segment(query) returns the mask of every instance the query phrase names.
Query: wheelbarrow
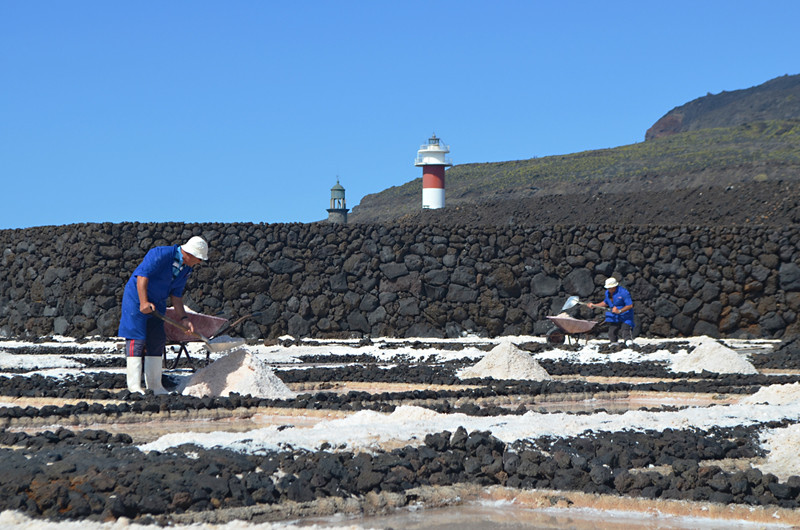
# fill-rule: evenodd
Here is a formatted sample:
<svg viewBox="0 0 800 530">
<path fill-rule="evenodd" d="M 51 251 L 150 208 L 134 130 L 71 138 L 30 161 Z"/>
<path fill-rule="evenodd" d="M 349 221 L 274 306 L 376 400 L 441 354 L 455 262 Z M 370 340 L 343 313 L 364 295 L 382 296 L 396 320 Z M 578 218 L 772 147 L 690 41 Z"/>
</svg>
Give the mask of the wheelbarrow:
<svg viewBox="0 0 800 530">
<path fill-rule="evenodd" d="M 562 340 L 557 340 L 559 337 L 554 333 L 549 334 L 548 338 L 553 342 L 562 342 L 565 335 L 568 339 L 572 335 L 576 335 L 576 342 L 578 337 L 587 333 L 593 329 L 599 323 L 596 321 L 577 319 L 565 314 L 554 316 L 546 316 L 563 334 L 560 338 Z"/>
<path fill-rule="evenodd" d="M 186 315 L 193 326 L 194 332 L 178 321 L 173 308 L 167 308 L 166 315 L 154 314 L 165 322 L 165 332 L 168 344 L 180 346 L 170 369 L 176 368 L 180 359 L 181 355 L 185 355 L 188 362 L 192 362 L 187 346 L 191 342 L 203 342 L 206 350 L 206 364 L 210 363 L 210 354 L 229 350 L 244 343 L 244 339 L 233 339 L 221 334 L 232 328 L 245 319 L 255 315 L 251 314 L 241 318 L 230 324 L 227 319 L 221 317 L 186 311 Z M 166 364 L 166 350 L 163 355 Z"/>
</svg>

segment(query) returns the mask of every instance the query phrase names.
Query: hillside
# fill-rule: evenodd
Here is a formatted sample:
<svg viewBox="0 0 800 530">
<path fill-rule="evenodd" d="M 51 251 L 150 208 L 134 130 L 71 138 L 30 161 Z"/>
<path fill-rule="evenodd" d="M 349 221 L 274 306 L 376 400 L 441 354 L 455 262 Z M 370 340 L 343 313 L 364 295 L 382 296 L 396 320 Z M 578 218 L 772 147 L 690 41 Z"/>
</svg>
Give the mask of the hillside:
<svg viewBox="0 0 800 530">
<path fill-rule="evenodd" d="M 632 200 L 634 205 L 672 203 L 668 191 L 685 190 L 714 189 L 756 182 L 766 182 L 761 193 L 780 201 L 745 205 L 741 193 L 727 198 L 742 208 L 757 208 L 747 218 L 774 216 L 774 212 L 788 209 L 793 195 L 783 196 L 781 181 L 800 180 L 800 75 L 778 77 L 756 87 L 702 97 L 670 111 L 648 130 L 645 142 L 613 148 L 517 161 L 457 165 L 447 171 L 446 215 L 470 213 L 468 218 L 474 223 L 489 223 L 508 218 L 509 205 L 502 205 L 507 200 L 516 201 L 516 207 L 535 196 L 537 200 L 530 204 L 549 211 L 554 203 L 576 204 L 583 202 L 581 198 L 558 200 L 551 196 L 594 196 L 611 193 L 620 201 Z M 434 213 L 421 211 L 421 177 L 407 183 L 365 196 L 350 214 L 350 223 L 384 222 L 401 219 L 422 221 L 442 217 Z M 631 222 L 653 222 L 668 218 L 703 223 L 707 216 L 717 217 L 711 204 L 695 209 L 687 216 L 683 209 L 667 212 L 650 221 L 638 215 Z M 552 215 L 543 215 L 541 219 L 568 221 L 562 210 L 552 210 Z M 486 219 L 477 220 L 474 205 L 480 203 Z M 640 194 L 635 200 L 629 194 Z"/>
<path fill-rule="evenodd" d="M 800 75 L 787 75 L 766 82 L 760 85 L 746 89 L 707 95 L 696 99 L 673 109 L 655 123 L 647 132 L 645 136 L 646 141 L 682 132 L 702 129 L 732 127 L 748 123 L 776 120 L 800 119 Z"/>
<path fill-rule="evenodd" d="M 447 171 L 447 212 L 454 213 L 459 208 L 469 210 L 468 205 L 496 203 L 509 199 L 519 200 L 555 195 L 579 195 L 651 193 L 707 187 L 720 187 L 753 182 L 791 181 L 800 179 L 800 120 L 753 123 L 729 128 L 706 129 L 675 134 L 645 142 L 615 148 L 525 160 L 491 163 L 457 165 Z M 349 222 L 383 222 L 421 213 L 421 177 L 408 183 L 366 196 L 353 210 Z"/>
<path fill-rule="evenodd" d="M 800 223 L 800 187 L 796 182 L 778 181 L 774 182 L 751 182 L 732 185 L 673 190 L 638 191 L 629 193 L 541 195 L 518 199 L 512 198 L 436 210 L 420 210 L 402 217 L 397 221 L 404 223 L 420 223 L 441 226 L 486 226 L 623 225 L 748 226 L 752 225 L 777 227 Z"/>
</svg>

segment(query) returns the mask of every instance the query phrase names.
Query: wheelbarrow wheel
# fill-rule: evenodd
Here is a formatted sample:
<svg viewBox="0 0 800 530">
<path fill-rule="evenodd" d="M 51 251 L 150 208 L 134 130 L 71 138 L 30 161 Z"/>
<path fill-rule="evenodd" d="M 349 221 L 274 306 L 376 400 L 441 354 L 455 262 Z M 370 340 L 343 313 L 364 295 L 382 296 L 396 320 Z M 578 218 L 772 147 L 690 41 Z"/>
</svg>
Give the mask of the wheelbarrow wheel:
<svg viewBox="0 0 800 530">
<path fill-rule="evenodd" d="M 547 334 L 547 342 L 551 344 L 563 344 L 565 340 L 565 334 L 558 330 L 553 330 Z"/>
</svg>

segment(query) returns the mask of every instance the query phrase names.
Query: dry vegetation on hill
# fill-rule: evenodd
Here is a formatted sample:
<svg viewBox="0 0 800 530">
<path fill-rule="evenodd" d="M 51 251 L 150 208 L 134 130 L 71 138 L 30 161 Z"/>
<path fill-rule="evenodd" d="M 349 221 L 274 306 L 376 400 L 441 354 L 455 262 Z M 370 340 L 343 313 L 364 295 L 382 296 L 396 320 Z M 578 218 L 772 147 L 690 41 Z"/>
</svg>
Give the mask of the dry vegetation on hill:
<svg viewBox="0 0 800 530">
<path fill-rule="evenodd" d="M 617 206 L 625 207 L 626 215 L 615 222 L 671 224 L 776 223 L 795 222 L 796 195 L 790 188 L 800 177 L 800 76 L 786 76 L 746 90 L 705 96 L 670 111 L 658 123 L 673 123 L 657 135 L 651 127 L 647 141 L 614 148 L 524 160 L 456 165 L 447 171 L 446 221 L 460 224 L 506 222 L 510 221 L 579 223 L 601 222 L 609 210 L 593 205 L 612 195 Z M 441 220 L 442 215 L 420 212 L 422 178 L 364 197 L 349 216 L 352 223 L 390 222 L 401 218 L 414 221 Z"/>
</svg>

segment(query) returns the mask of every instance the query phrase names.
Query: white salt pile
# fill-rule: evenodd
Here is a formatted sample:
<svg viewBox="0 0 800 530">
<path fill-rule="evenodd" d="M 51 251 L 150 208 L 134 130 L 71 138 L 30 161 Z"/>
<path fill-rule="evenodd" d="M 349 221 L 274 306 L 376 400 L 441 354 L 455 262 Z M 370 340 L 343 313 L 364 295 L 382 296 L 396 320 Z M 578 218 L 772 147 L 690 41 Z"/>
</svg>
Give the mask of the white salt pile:
<svg viewBox="0 0 800 530">
<path fill-rule="evenodd" d="M 520 349 L 509 341 L 503 341 L 492 349 L 483 359 L 476 364 L 460 371 L 457 375 L 462 379 L 490 377 L 503 380 L 533 380 L 538 381 L 552 379 L 549 375 L 530 354 Z"/>
<path fill-rule="evenodd" d="M 771 473 L 777 476 L 780 480 L 784 480 L 793 475 L 800 475 L 800 459 L 796 458 L 800 450 L 800 424 L 794 424 L 784 428 L 772 429 L 762 434 L 760 438 L 762 447 L 767 451 L 766 459 L 757 466 L 763 473 Z"/>
<path fill-rule="evenodd" d="M 756 393 L 746 397 L 739 402 L 742 404 L 757 404 L 784 405 L 795 402 L 800 400 L 800 383 L 796 383 L 789 384 L 780 384 L 764 386 L 759 389 Z"/>
<path fill-rule="evenodd" d="M 705 370 L 709 372 L 720 373 L 753 374 L 758 373 L 754 366 L 748 361 L 733 350 L 708 337 L 702 337 L 695 349 L 689 355 L 676 356 L 671 367 L 674 372 L 692 372 L 699 373 Z"/>
<path fill-rule="evenodd" d="M 182 394 L 198 397 L 224 397 L 233 392 L 243 395 L 271 399 L 290 398 L 296 396 L 274 373 L 266 363 L 249 352 L 244 347 L 235 350 L 195 373 L 186 384 Z"/>
<path fill-rule="evenodd" d="M 796 458 L 800 450 L 800 424 L 794 424 L 787 427 L 767 430 L 760 435 L 762 447 L 767 451 L 766 458 L 756 466 L 764 473 L 771 473 L 784 480 L 793 475 L 800 475 L 800 459 Z M 800 401 L 800 383 L 768 385 L 760 388 L 758 392 L 742 399 L 739 404 L 746 405 L 761 405 L 783 406 Z"/>
</svg>

